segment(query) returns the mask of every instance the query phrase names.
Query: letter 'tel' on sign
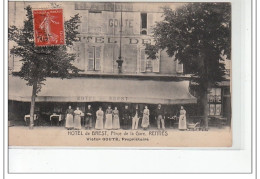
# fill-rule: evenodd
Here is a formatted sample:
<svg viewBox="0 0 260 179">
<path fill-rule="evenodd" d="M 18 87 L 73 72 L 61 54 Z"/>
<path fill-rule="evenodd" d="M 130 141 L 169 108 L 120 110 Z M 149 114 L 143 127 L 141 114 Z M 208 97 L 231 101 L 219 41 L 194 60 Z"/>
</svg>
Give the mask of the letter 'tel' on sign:
<svg viewBox="0 0 260 179">
<path fill-rule="evenodd" d="M 65 43 L 63 15 L 63 10 L 61 9 L 50 9 L 48 10 L 35 10 L 33 11 L 34 23 L 34 35 L 35 45 L 38 46 L 59 45 L 64 45 Z"/>
</svg>

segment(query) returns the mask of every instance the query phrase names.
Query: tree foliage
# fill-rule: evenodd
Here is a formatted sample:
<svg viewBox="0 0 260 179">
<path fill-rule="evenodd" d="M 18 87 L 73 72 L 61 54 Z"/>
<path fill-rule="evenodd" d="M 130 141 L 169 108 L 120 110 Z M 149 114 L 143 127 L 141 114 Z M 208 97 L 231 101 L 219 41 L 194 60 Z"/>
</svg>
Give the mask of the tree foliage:
<svg viewBox="0 0 260 179">
<path fill-rule="evenodd" d="M 79 69 L 72 65 L 72 63 L 75 59 L 75 54 L 67 53 L 67 49 L 66 46 L 71 46 L 74 42 L 78 40 L 77 36 L 78 32 L 77 31 L 79 21 L 80 23 L 80 18 L 78 14 L 72 17 L 67 21 L 64 22 L 65 36 L 65 40 L 66 44 L 57 46 L 35 46 L 34 40 L 33 19 L 32 8 L 28 5 L 25 9 L 27 12 L 26 16 L 27 18 L 24 22 L 24 26 L 20 29 L 15 26 L 11 26 L 9 29 L 9 39 L 15 42 L 16 44 L 10 51 L 13 55 L 21 57 L 23 64 L 20 71 L 18 72 L 18 76 L 27 81 L 27 85 L 31 86 L 35 83 L 37 83 L 37 93 L 39 92 L 43 83 L 46 79 L 46 77 L 51 77 L 53 76 L 62 78 L 69 78 L 71 73 L 78 73 Z"/>
<path fill-rule="evenodd" d="M 230 60 L 231 48 L 231 7 L 230 3 L 188 3 L 175 10 L 165 7 L 164 9 L 164 20 L 157 23 L 153 30 L 154 30 L 155 45 L 146 45 L 146 52 L 149 57 L 150 58 L 154 59 L 157 51 L 161 49 L 166 50 L 167 54 L 184 64 L 185 70 L 188 73 L 193 75 L 193 80 L 199 84 L 200 89 L 202 93 L 210 86 L 215 84 L 217 82 L 222 80 L 225 73 L 224 65 L 221 61 L 223 56 L 226 55 Z"/>
</svg>

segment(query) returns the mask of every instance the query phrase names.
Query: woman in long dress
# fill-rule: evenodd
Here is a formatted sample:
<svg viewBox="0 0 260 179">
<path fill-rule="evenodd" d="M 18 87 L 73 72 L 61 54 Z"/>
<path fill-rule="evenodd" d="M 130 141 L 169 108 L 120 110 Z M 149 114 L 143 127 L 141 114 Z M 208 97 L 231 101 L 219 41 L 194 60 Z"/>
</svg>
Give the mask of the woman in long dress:
<svg viewBox="0 0 260 179">
<path fill-rule="evenodd" d="M 108 106 L 108 109 L 106 111 L 106 119 L 104 128 L 107 129 L 112 129 L 113 128 L 112 123 L 112 115 L 113 109 L 112 111 L 111 106 Z"/>
<path fill-rule="evenodd" d="M 113 124 L 112 125 L 113 129 L 120 129 L 119 111 L 118 110 L 116 106 L 112 113 L 113 115 Z"/>
<path fill-rule="evenodd" d="M 179 125 L 178 126 L 179 130 L 187 130 L 186 114 L 186 111 L 183 107 L 182 105 L 181 107 L 179 121 Z"/>
<path fill-rule="evenodd" d="M 74 129 L 76 129 L 80 130 L 81 128 L 81 118 L 82 114 L 83 114 L 81 110 L 80 111 L 78 106 L 77 108 L 74 112 Z"/>
<path fill-rule="evenodd" d="M 73 119 L 74 110 L 70 108 L 72 107 L 70 105 L 69 107 L 66 111 L 66 119 L 65 128 L 69 129 L 67 130 L 73 129 L 74 126 Z"/>
<path fill-rule="evenodd" d="M 150 123 L 149 122 L 149 117 L 150 113 L 147 105 L 146 105 L 143 113 L 142 124 L 141 122 L 141 127 L 145 130 L 149 127 Z"/>
<path fill-rule="evenodd" d="M 103 129 L 103 122 L 104 112 L 102 110 L 102 106 L 101 108 L 100 106 L 98 111 L 96 111 L 96 118 L 97 116 L 96 120 L 95 129 Z"/>
</svg>

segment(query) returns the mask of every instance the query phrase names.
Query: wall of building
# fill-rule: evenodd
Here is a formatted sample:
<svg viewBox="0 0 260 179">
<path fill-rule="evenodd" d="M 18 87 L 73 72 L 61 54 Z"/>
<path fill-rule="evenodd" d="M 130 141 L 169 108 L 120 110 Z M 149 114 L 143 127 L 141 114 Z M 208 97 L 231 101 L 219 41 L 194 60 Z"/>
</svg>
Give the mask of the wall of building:
<svg viewBox="0 0 260 179">
<path fill-rule="evenodd" d="M 122 25 L 121 55 L 123 60 L 123 74 L 154 75 L 176 75 L 177 63 L 164 52 L 158 53 L 158 59 L 154 61 L 145 59 L 148 57 L 144 54 L 145 44 L 148 43 L 153 43 L 152 30 L 156 22 L 161 21 L 162 19 L 163 11 L 161 7 L 166 6 L 175 8 L 182 4 L 174 3 L 111 3 L 75 2 L 68 2 L 50 3 L 46 2 L 42 3 L 32 2 L 9 2 L 9 6 L 10 10 L 9 15 L 9 25 L 15 25 L 21 28 L 26 17 L 24 8 L 29 5 L 34 9 L 63 8 L 64 16 L 65 20 L 78 13 L 81 17 L 81 23 L 78 29 L 80 33 L 80 42 L 75 43 L 73 47 L 69 47 L 68 51 L 72 53 L 76 53 L 77 58 L 74 63 L 74 65 L 81 69 L 86 74 L 118 74 L 118 65 L 116 61 L 119 57 L 120 31 L 120 26 L 122 22 Z M 9 61 L 9 69 L 12 71 L 19 71 L 22 64 L 19 57 L 10 56 Z M 9 45 L 10 50 L 14 45 L 11 41 Z"/>
<path fill-rule="evenodd" d="M 82 22 L 79 28 L 80 33 L 79 37 L 80 41 L 73 46 L 72 52 L 77 54 L 77 59 L 74 64 L 79 68 L 85 71 L 81 73 L 94 74 L 107 73 L 109 74 L 118 73 L 118 65 L 116 60 L 118 60 L 120 48 L 120 25 L 122 22 L 121 47 L 121 55 L 124 62 L 123 63 L 122 71 L 126 74 L 151 75 L 155 75 L 159 74 L 164 75 L 175 75 L 183 72 L 177 70 L 180 65 L 171 57 L 169 57 L 165 51 L 160 52 L 156 60 L 147 59 L 147 56 L 144 52 L 145 44 L 153 44 L 152 29 L 157 22 L 162 20 L 162 12 L 131 11 L 131 6 L 129 12 L 123 12 L 113 11 L 105 6 L 105 10 L 98 10 L 100 9 L 104 9 L 104 7 L 98 7 L 94 10 L 89 9 L 83 5 L 81 10 L 77 4 L 74 8 L 79 9 L 78 12 L 82 18 Z"/>
</svg>

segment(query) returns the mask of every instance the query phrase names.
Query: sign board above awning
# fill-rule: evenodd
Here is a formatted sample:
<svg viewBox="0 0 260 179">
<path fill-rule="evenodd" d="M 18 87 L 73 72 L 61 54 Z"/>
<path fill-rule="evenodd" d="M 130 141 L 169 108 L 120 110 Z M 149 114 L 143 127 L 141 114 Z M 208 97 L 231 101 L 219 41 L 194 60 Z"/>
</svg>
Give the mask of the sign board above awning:
<svg viewBox="0 0 260 179">
<path fill-rule="evenodd" d="M 181 104 L 196 103 L 197 99 L 190 94 L 188 89 L 189 81 L 160 81 L 148 80 L 126 79 L 122 79 L 84 78 L 62 79 L 54 78 L 48 78 L 42 87 L 41 92 L 37 95 L 36 100 L 38 102 L 111 102 L 134 103 L 140 103 L 155 104 L 159 103 L 164 104 Z M 26 102 L 30 102 L 31 97 L 32 87 L 26 85 L 26 82 L 18 77 L 9 76 L 9 100 L 13 100 Z"/>
</svg>

